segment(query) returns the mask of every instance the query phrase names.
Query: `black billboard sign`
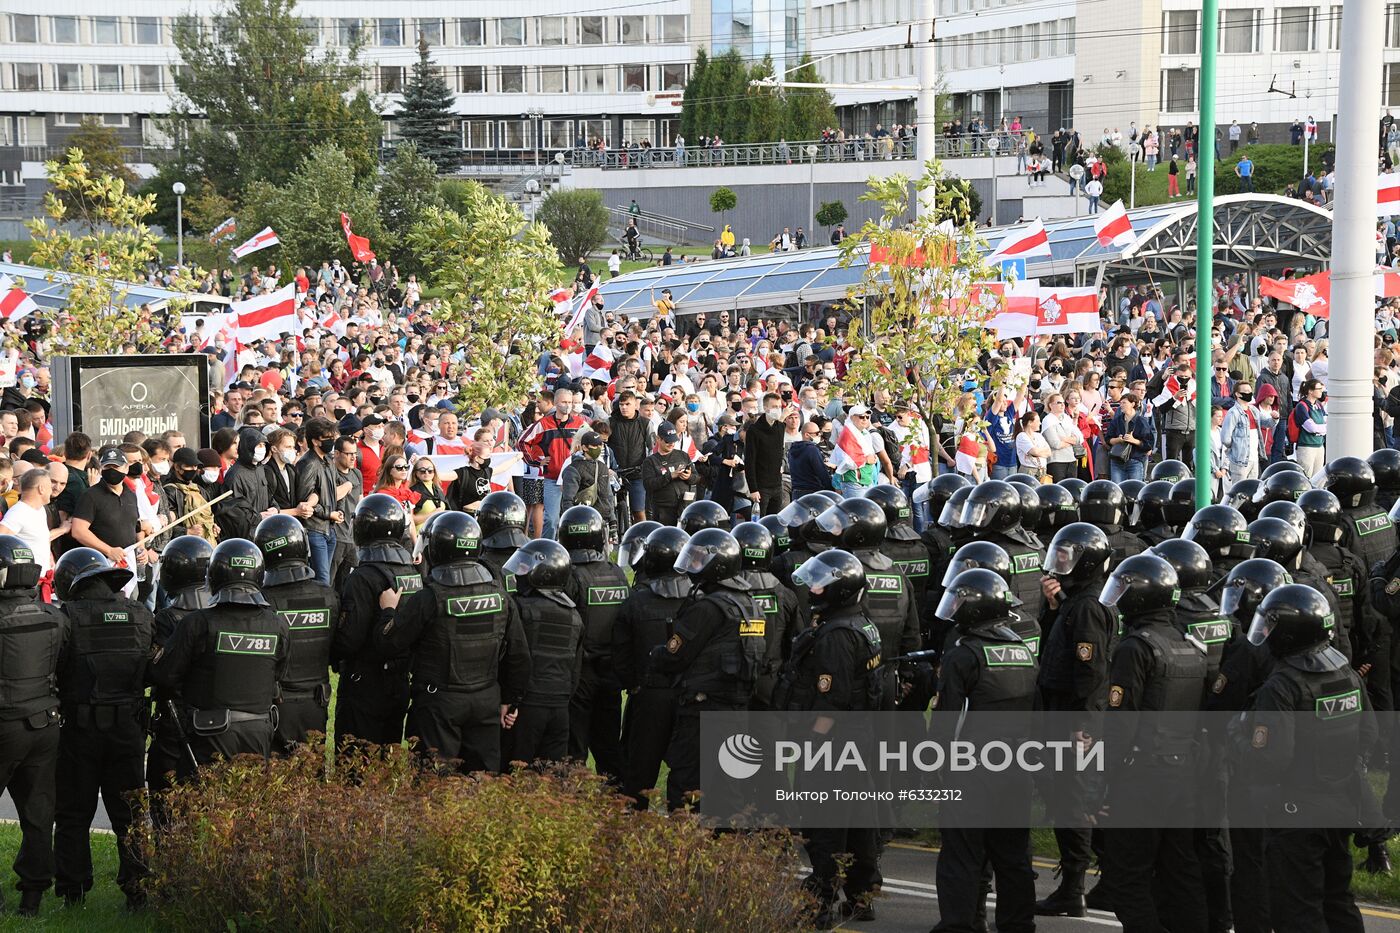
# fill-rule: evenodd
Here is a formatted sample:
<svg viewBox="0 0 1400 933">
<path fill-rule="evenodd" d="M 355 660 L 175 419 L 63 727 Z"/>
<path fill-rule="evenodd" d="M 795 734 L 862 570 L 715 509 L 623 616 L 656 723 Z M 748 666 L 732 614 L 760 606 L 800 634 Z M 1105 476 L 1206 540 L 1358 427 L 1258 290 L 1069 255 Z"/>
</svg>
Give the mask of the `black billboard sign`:
<svg viewBox="0 0 1400 933">
<path fill-rule="evenodd" d="M 190 446 L 207 446 L 209 442 L 209 378 L 207 357 L 201 354 L 163 354 L 128 356 L 89 356 L 55 357 L 52 368 L 54 429 L 59 439 L 76 430 L 89 435 L 95 447 L 117 443 L 132 430 L 154 437 L 170 429 L 182 432 Z"/>
</svg>

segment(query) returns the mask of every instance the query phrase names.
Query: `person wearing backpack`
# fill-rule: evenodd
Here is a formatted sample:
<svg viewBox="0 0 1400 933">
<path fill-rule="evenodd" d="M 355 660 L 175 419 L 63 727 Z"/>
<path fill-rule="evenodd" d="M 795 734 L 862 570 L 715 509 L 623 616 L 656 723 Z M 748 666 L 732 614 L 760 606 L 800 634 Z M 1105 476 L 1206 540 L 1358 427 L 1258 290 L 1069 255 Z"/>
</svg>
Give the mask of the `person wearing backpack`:
<svg viewBox="0 0 1400 933">
<path fill-rule="evenodd" d="M 560 500 L 561 513 L 578 504 L 594 507 L 610 527 L 616 527 L 616 500 L 610 472 L 603 458 L 605 440 L 598 432 L 590 430 L 580 435 L 578 446 L 560 474 L 561 495 Z"/>
<path fill-rule="evenodd" d="M 1289 440 L 1294 446 L 1296 459 L 1306 475 L 1313 476 L 1322 470 L 1326 462 L 1325 449 L 1327 428 L 1326 424 L 1325 391 L 1323 384 L 1317 379 L 1310 378 L 1304 381 L 1300 389 L 1300 400 L 1290 413 L 1287 426 Z"/>
</svg>

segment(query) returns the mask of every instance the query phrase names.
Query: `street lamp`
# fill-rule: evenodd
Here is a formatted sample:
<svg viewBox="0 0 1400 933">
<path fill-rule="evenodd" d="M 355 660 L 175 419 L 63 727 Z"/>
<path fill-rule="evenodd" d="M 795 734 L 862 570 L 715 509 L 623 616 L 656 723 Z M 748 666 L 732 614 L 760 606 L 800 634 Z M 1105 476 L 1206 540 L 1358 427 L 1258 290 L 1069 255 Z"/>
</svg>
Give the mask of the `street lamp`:
<svg viewBox="0 0 1400 933">
<path fill-rule="evenodd" d="M 566 159 L 564 152 L 560 151 L 554 155 L 554 160 L 558 167 L 558 175 L 561 184 L 564 172 L 564 166 Z"/>
<path fill-rule="evenodd" d="M 996 158 L 1000 145 L 1000 139 L 994 133 L 985 141 L 991 160 L 992 200 L 991 215 L 993 227 L 998 224 L 998 178 Z"/>
<path fill-rule="evenodd" d="M 1135 208 L 1135 195 L 1136 169 L 1138 157 L 1143 151 L 1143 147 L 1135 141 L 1128 146 L 1128 153 L 1130 160 L 1131 173 L 1130 194 L 1130 208 Z"/>
<path fill-rule="evenodd" d="M 177 265 L 183 268 L 183 231 L 182 208 L 182 197 L 186 190 L 184 183 L 176 181 L 172 186 L 172 190 L 177 200 Z"/>
<path fill-rule="evenodd" d="M 814 209 L 814 182 L 816 157 L 819 150 L 815 144 L 810 144 L 805 148 L 805 152 L 809 157 L 809 219 L 808 230 L 814 232 L 816 228 Z"/>
</svg>

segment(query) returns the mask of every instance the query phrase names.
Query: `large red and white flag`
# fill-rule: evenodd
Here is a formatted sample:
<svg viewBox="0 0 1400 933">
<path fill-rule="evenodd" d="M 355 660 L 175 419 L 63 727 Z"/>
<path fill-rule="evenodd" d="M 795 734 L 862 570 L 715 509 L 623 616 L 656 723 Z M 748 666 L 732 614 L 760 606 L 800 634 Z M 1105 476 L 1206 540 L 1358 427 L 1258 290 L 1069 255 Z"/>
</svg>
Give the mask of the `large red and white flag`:
<svg viewBox="0 0 1400 933">
<path fill-rule="evenodd" d="M 293 334 L 301 332 L 297 320 L 294 282 L 276 291 L 231 304 L 231 310 L 237 314 L 237 339 L 239 343 L 248 344 L 264 339 L 278 339 L 284 334 Z"/>
<path fill-rule="evenodd" d="M 615 360 L 613 351 L 606 344 L 600 343 L 595 345 L 584 361 L 584 366 L 590 370 L 610 370 Z"/>
<path fill-rule="evenodd" d="M 574 300 L 569 316 L 563 325 L 563 334 L 567 337 L 571 337 L 575 329 L 581 326 L 587 307 L 592 303 L 598 292 L 598 287 L 596 284 Z M 556 308 L 560 308 L 560 304 L 556 304 Z"/>
<path fill-rule="evenodd" d="M 1021 229 L 1009 231 L 998 245 L 987 258 L 989 262 L 996 262 L 1001 260 L 1039 256 L 1051 257 L 1047 231 L 1039 217 Z"/>
<path fill-rule="evenodd" d="M 1134 241 L 1135 237 L 1132 225 L 1121 198 L 1105 211 L 1097 215 L 1095 222 L 1095 231 L 1098 242 L 1105 247 L 1126 247 Z"/>
<path fill-rule="evenodd" d="M 280 242 L 274 230 L 269 226 L 232 250 L 234 256 L 240 259 L 265 248 L 276 245 Z"/>
<path fill-rule="evenodd" d="M 1377 187 L 1377 216 L 1384 217 L 1400 214 L 1400 173 L 1383 173 L 1378 176 Z"/>
<path fill-rule="evenodd" d="M 236 218 L 231 216 L 221 223 L 211 231 L 208 236 L 208 242 L 212 245 L 216 244 L 219 240 L 230 238 L 236 234 L 237 227 Z"/>
<path fill-rule="evenodd" d="M 1261 276 L 1259 290 L 1261 295 L 1273 297 L 1316 317 L 1323 318 L 1330 318 L 1330 272 L 1324 271 L 1309 276 L 1291 279 L 1275 279 Z"/>
<path fill-rule="evenodd" d="M 996 332 L 998 339 L 1018 338 L 1035 335 L 1037 326 L 1039 302 L 1039 279 L 1027 279 L 1015 283 L 1010 287 L 1002 286 L 999 310 L 988 319 L 985 326 Z M 988 294 L 985 284 L 983 294 Z"/>
<path fill-rule="evenodd" d="M 1040 288 L 1038 294 L 1036 334 L 1057 334 L 1090 333 L 1103 329 L 1099 314 L 1099 298 L 1097 289 L 1091 286 L 1083 288 Z"/>
<path fill-rule="evenodd" d="M 856 471 L 869 464 L 874 463 L 877 458 L 874 450 L 873 441 L 868 432 L 863 432 L 847 423 L 842 424 L 832 455 L 832 461 L 837 473 Z"/>
<path fill-rule="evenodd" d="M 10 321 L 17 321 L 39 310 L 37 303 L 8 276 L 0 275 L 0 318 Z"/>
<path fill-rule="evenodd" d="M 573 296 L 573 291 L 569 288 L 561 287 L 550 293 L 550 300 L 554 303 L 556 311 L 560 310 L 559 306 L 571 300 Z"/>
<path fill-rule="evenodd" d="M 367 237 L 355 235 L 352 231 L 351 220 L 347 213 L 341 212 L 341 219 L 342 227 L 346 238 L 348 247 L 354 259 L 362 263 L 367 263 L 375 259 L 375 254 L 370 247 L 370 242 Z"/>
<path fill-rule="evenodd" d="M 1382 268 L 1378 268 L 1375 277 L 1375 296 L 1385 299 L 1400 297 L 1400 272 Z"/>
</svg>

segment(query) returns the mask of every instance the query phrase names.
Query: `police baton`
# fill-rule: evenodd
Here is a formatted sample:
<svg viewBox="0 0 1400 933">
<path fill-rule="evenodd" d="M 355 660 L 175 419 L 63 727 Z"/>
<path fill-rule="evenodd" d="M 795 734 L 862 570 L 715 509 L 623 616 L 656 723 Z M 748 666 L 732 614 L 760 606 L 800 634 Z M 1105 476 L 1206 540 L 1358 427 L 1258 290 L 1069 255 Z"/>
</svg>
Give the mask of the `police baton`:
<svg viewBox="0 0 1400 933">
<path fill-rule="evenodd" d="M 186 735 L 179 713 L 173 699 L 166 699 L 165 704 L 167 713 L 171 716 L 173 725 L 181 744 L 188 756 L 194 769 L 198 770 L 199 764 Z"/>
</svg>

